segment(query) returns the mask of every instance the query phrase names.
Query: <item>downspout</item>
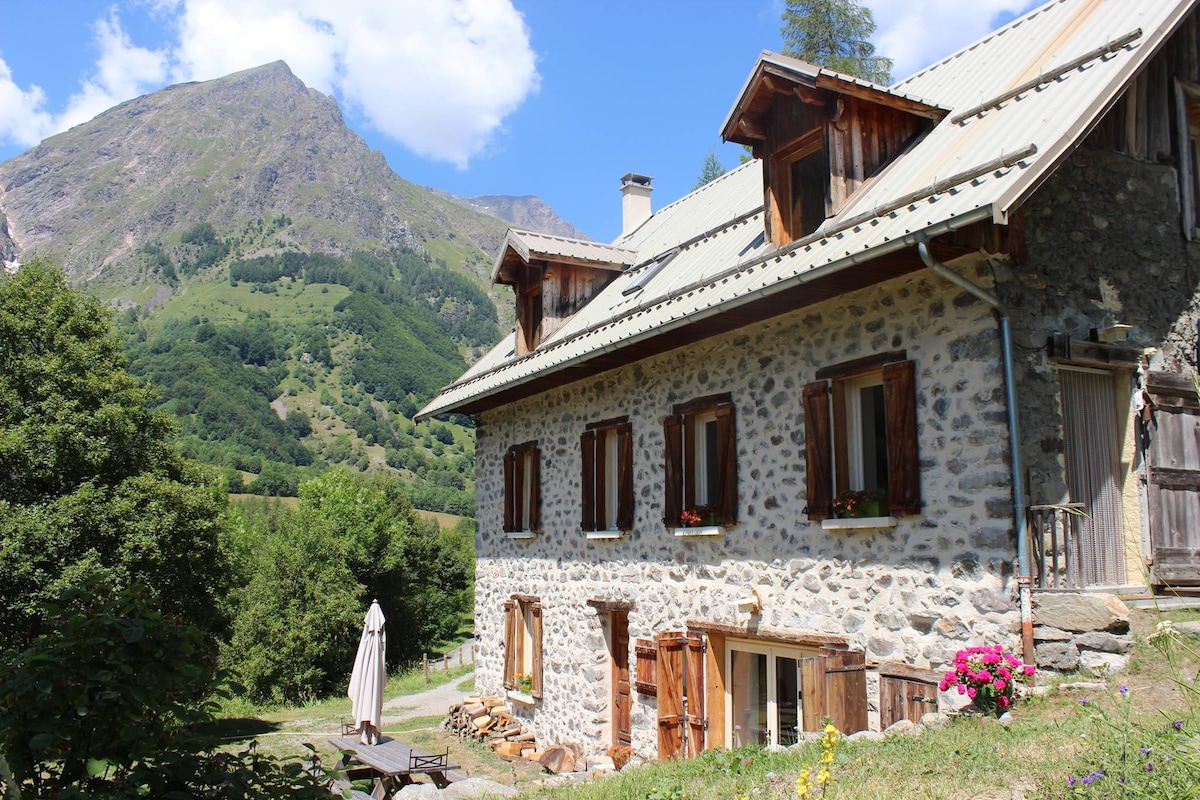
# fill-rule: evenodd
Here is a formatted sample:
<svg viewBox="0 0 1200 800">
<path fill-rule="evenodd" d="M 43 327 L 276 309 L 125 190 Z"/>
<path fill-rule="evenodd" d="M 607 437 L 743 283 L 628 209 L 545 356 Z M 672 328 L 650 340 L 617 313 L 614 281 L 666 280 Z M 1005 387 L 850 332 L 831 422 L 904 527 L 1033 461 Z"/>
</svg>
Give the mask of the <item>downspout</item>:
<svg viewBox="0 0 1200 800">
<path fill-rule="evenodd" d="M 1023 469 L 1020 451 L 1020 441 L 1013 369 L 1012 338 L 1008 310 L 998 298 L 970 280 L 948 268 L 932 255 L 928 246 L 928 237 L 922 232 L 915 236 L 921 259 L 930 270 L 993 307 L 998 312 L 1006 395 L 1018 558 L 1018 580 L 1023 656 L 1024 663 L 1036 664 L 1033 635 L 1032 584 L 1026 514 L 1026 499 L 1022 477 Z"/>
</svg>

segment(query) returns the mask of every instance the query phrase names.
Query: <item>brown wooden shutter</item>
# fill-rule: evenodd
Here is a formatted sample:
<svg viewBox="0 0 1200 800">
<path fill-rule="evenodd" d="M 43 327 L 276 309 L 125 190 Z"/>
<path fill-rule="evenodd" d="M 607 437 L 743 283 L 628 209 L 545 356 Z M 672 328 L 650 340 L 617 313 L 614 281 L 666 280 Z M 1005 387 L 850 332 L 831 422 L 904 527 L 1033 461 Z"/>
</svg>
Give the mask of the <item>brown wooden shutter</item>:
<svg viewBox="0 0 1200 800">
<path fill-rule="evenodd" d="M 636 665 L 636 674 L 634 686 L 639 693 L 648 696 L 653 696 L 657 694 L 657 646 L 654 640 L 638 638 L 635 642 L 634 648 Z"/>
<path fill-rule="evenodd" d="M 504 603 L 505 620 L 503 684 L 506 689 L 512 690 L 516 688 L 516 676 L 519 670 L 517 638 L 520 612 L 518 603 L 513 600 L 509 600 Z"/>
<path fill-rule="evenodd" d="M 718 520 L 723 524 L 736 524 L 738 513 L 737 475 L 737 444 L 734 405 L 720 405 L 715 409 L 717 426 L 718 465 L 720 477 L 720 492 L 718 514 Z"/>
<path fill-rule="evenodd" d="M 879 704 L 880 728 L 885 729 L 896 722 L 905 719 L 919 723 L 924 714 L 937 710 L 938 694 L 937 686 L 942 674 L 935 671 L 892 662 L 885 662 L 878 666 L 880 700 Z"/>
<path fill-rule="evenodd" d="M 527 478 L 529 494 L 529 519 L 526 526 L 530 531 L 539 531 L 541 527 L 541 503 L 540 480 L 540 449 L 533 446 L 530 461 L 530 473 Z"/>
<path fill-rule="evenodd" d="M 683 490 L 683 451 L 681 422 L 678 416 L 669 416 L 664 421 L 665 459 L 665 474 L 664 521 L 667 526 L 679 526 L 682 508 Z"/>
<path fill-rule="evenodd" d="M 804 413 L 807 497 L 807 514 L 809 520 L 819 521 L 833 516 L 833 489 L 832 485 L 830 417 L 828 384 L 823 380 L 805 385 L 802 392 Z"/>
<path fill-rule="evenodd" d="M 583 433 L 580 440 L 581 462 L 581 528 L 585 531 L 596 531 L 595 496 L 596 478 L 597 474 L 595 462 L 596 446 L 596 432 L 588 430 Z"/>
<path fill-rule="evenodd" d="M 915 382 L 915 364 L 912 360 L 887 364 L 882 369 L 884 384 L 884 399 L 887 439 L 889 514 L 918 515 L 921 509 Z"/>
<path fill-rule="evenodd" d="M 683 649 L 688 641 L 685 632 L 665 632 L 658 635 L 658 756 L 660 760 L 683 757 L 683 732 L 685 721 L 683 713 L 684 667 Z"/>
<path fill-rule="evenodd" d="M 542 646 L 543 630 L 542 607 L 540 603 L 533 603 L 531 607 L 531 634 L 532 644 L 531 665 L 532 681 L 531 696 L 538 700 L 543 697 L 543 650 Z"/>
<path fill-rule="evenodd" d="M 685 689 L 686 693 L 687 757 L 695 757 L 705 749 L 705 734 L 707 726 L 707 716 L 705 710 L 706 689 L 704 680 L 705 670 L 705 644 L 703 635 L 697 632 L 690 632 L 686 640 Z"/>
<path fill-rule="evenodd" d="M 865 655 L 860 651 L 851 651 L 822 648 L 818 657 L 799 659 L 798 664 L 801 692 L 802 726 L 803 731 L 821 731 L 825 717 L 829 717 L 836 728 L 845 735 L 867 728 L 867 713 Z"/>
<path fill-rule="evenodd" d="M 510 450 L 505 454 L 503 463 L 504 473 L 504 494 L 503 527 L 506 532 L 516 531 L 516 512 L 518 492 L 516 481 L 516 453 Z"/>
<path fill-rule="evenodd" d="M 633 445 L 632 424 L 624 423 L 616 427 L 618 462 L 617 481 L 618 491 L 617 516 L 616 527 L 621 530 L 632 530 L 634 519 L 633 460 Z"/>
</svg>

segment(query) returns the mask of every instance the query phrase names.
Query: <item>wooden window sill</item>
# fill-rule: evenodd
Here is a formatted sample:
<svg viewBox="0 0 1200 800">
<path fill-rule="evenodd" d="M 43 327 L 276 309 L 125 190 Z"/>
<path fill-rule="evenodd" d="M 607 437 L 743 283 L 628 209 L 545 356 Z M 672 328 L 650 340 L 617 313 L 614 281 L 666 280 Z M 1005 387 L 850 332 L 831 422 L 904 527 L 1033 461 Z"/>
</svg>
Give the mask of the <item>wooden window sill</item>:
<svg viewBox="0 0 1200 800">
<path fill-rule="evenodd" d="M 724 533 L 724 528 L 719 525 L 713 525 L 709 526 L 679 527 L 674 529 L 674 535 L 681 538 L 706 537 L 722 536 Z"/>
<path fill-rule="evenodd" d="M 820 527 L 825 530 L 846 530 L 892 528 L 898 524 L 898 519 L 892 516 L 882 516 L 880 517 L 848 518 L 835 518 L 823 520 Z"/>
<path fill-rule="evenodd" d="M 585 531 L 588 540 L 611 540 L 623 538 L 625 532 L 619 529 L 614 530 L 607 530 Z"/>
</svg>

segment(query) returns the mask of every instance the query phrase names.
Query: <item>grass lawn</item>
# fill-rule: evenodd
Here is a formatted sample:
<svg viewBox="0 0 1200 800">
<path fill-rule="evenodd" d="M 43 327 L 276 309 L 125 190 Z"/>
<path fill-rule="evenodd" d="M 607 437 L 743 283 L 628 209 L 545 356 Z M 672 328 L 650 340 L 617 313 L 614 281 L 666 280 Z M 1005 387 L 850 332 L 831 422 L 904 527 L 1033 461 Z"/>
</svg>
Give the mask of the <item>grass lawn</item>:
<svg viewBox="0 0 1200 800">
<path fill-rule="evenodd" d="M 952 717 L 944 727 L 926 729 L 920 736 L 896 735 L 878 740 L 839 741 L 833 765 L 834 780 L 824 797 L 890 800 L 1033 800 L 1037 798 L 1200 798 L 1200 699 L 1195 684 L 1200 668 L 1200 638 L 1180 634 L 1167 653 L 1147 642 L 1158 621 L 1174 615 L 1134 611 L 1135 644 L 1128 672 L 1108 679 L 1103 688 L 1071 688 L 1070 683 L 1098 681 L 1095 675 L 1062 676 L 1045 681 L 1050 693 L 1020 701 L 1007 727 L 990 718 Z M 772 755 L 759 749 L 708 752 L 695 760 L 638 764 L 573 787 L 540 788 L 541 769 L 525 761 L 503 761 L 479 745 L 464 742 L 441 730 L 441 716 L 411 718 L 384 726 L 385 732 L 430 750 L 448 749 L 468 775 L 490 778 L 519 788 L 522 797 L 558 800 L 779 800 L 796 797 L 796 780 L 805 764 L 817 765 L 822 753 L 819 743 Z M 224 724 L 243 726 L 237 735 L 242 744 L 255 735 L 273 755 L 298 755 L 305 740 L 321 748 L 349 711 L 349 700 L 336 699 L 304 707 L 266 711 Z M 424 690 L 423 676 L 418 673 L 389 682 L 388 698 Z M 468 667 L 432 671 L 431 680 L 458 680 L 469 673 Z M 475 688 L 472 676 L 455 688 L 465 693 Z"/>
</svg>

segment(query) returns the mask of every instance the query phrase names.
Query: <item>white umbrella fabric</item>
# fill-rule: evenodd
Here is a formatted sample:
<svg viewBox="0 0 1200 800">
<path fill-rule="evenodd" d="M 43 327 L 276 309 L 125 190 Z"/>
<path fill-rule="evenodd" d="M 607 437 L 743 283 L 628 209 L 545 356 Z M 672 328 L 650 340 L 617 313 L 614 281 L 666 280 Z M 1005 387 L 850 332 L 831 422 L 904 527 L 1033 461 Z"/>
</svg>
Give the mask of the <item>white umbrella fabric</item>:
<svg viewBox="0 0 1200 800">
<path fill-rule="evenodd" d="M 364 620 L 364 626 L 354 666 L 350 680 L 348 694 L 351 699 L 355 725 L 361 732 L 360 741 L 364 744 L 379 744 L 384 689 L 387 679 L 385 663 L 385 648 L 386 644 L 385 619 L 377 600 L 374 600 Z"/>
</svg>

